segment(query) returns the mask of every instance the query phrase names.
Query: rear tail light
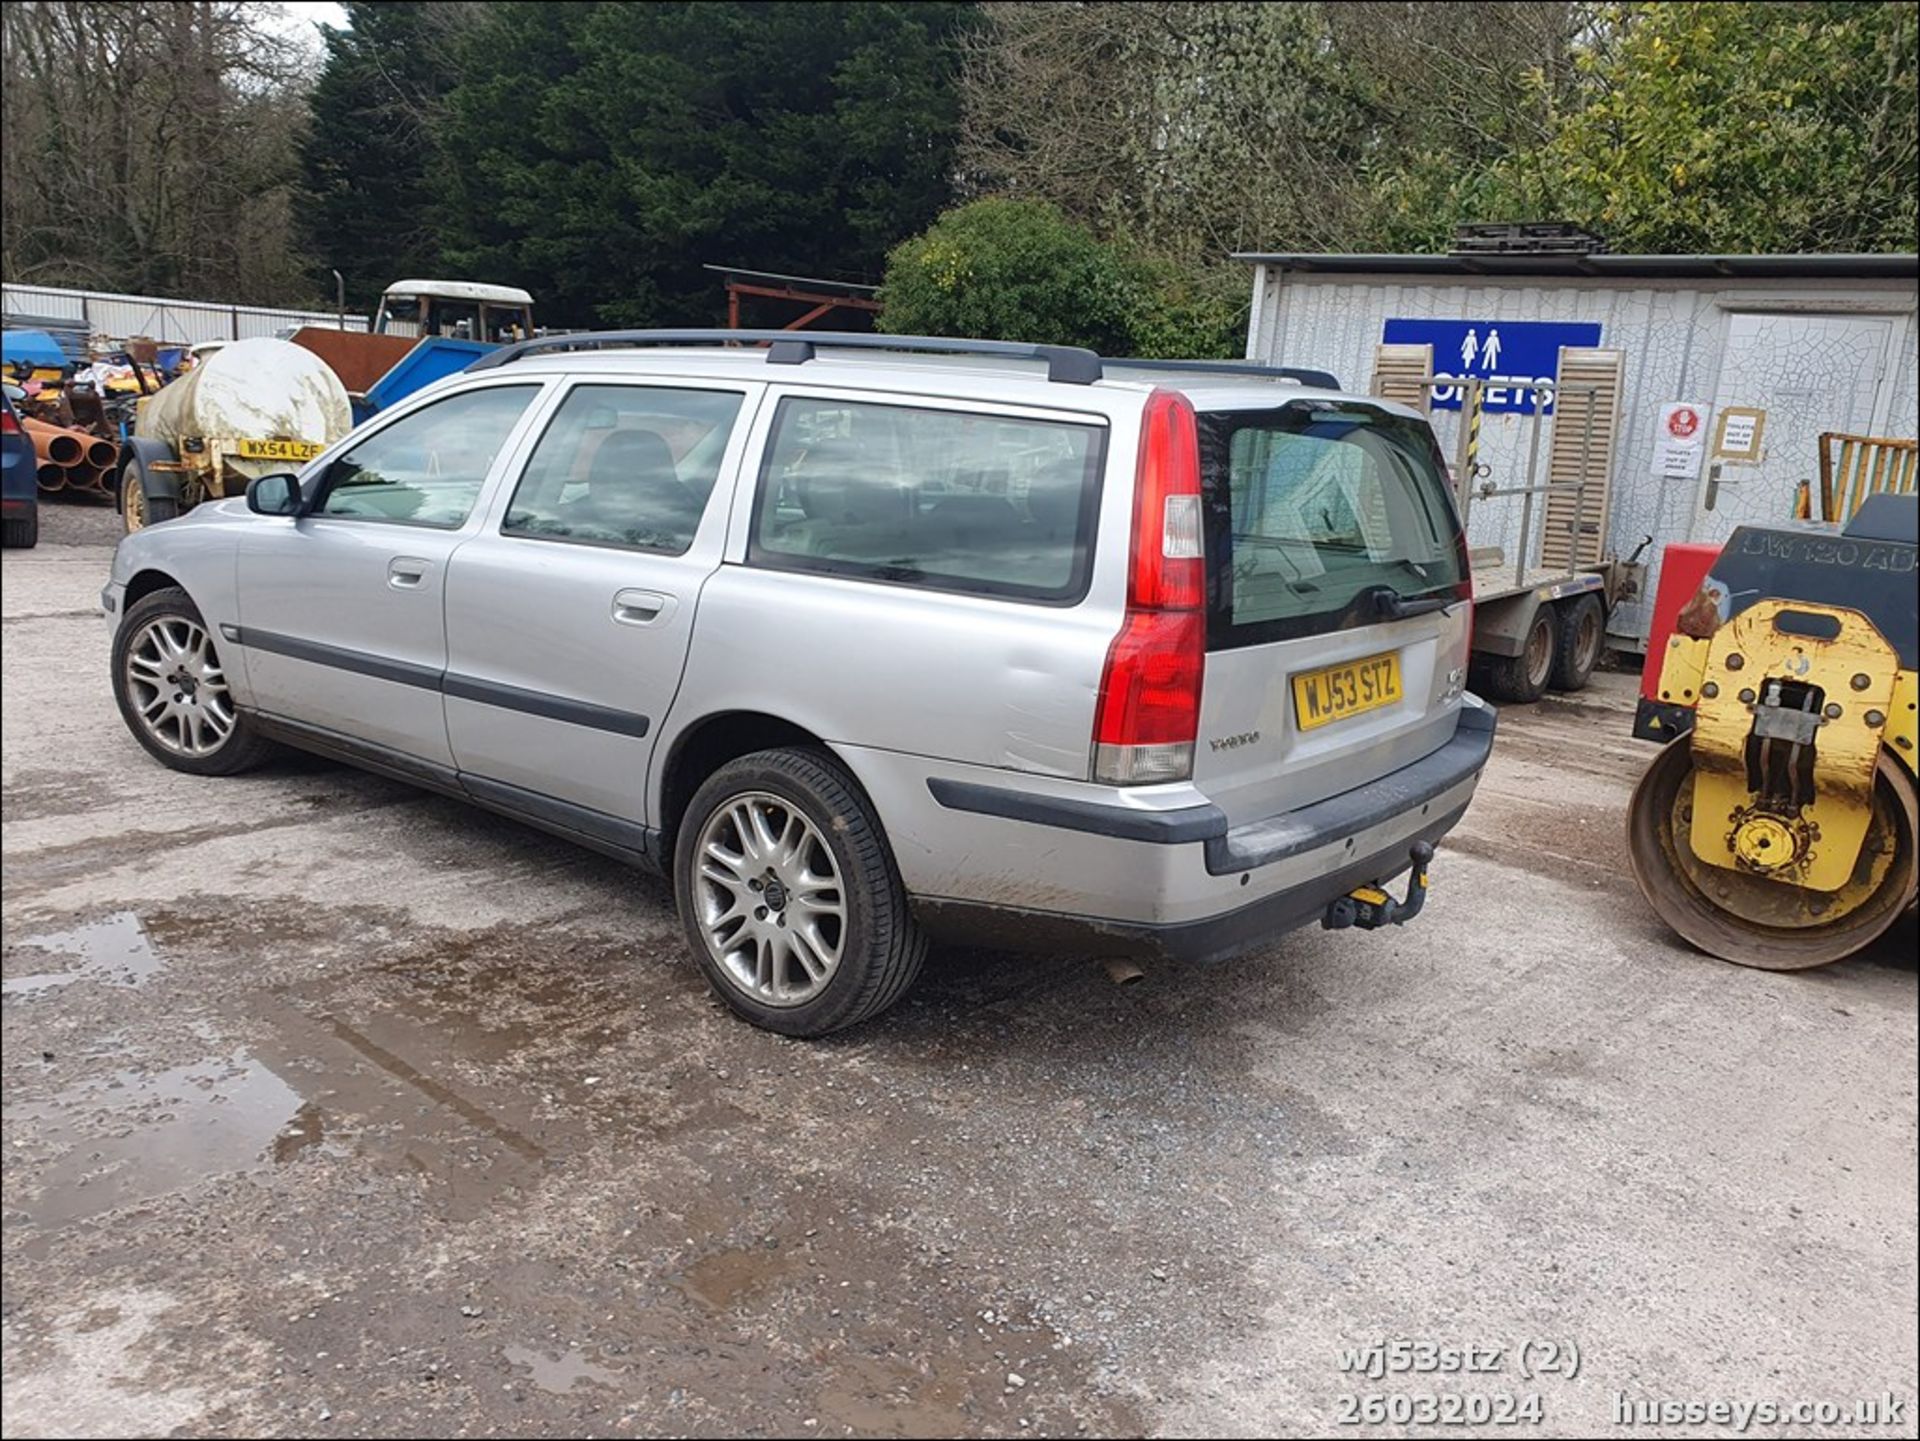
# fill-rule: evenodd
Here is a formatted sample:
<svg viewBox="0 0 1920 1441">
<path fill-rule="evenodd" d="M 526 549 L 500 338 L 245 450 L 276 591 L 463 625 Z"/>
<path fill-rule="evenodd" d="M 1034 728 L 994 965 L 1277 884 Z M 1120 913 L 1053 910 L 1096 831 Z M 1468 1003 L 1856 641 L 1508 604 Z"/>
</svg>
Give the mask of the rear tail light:
<svg viewBox="0 0 1920 1441">
<path fill-rule="evenodd" d="M 1129 611 L 1122 629 L 1109 649 L 1096 724 L 1095 780 L 1108 784 L 1123 785 L 1185 780 L 1191 775 L 1204 665 L 1204 618 L 1199 611 Z"/>
<path fill-rule="evenodd" d="M 9 435 L 22 433 L 22 429 L 10 408 L 0 408 L 0 433 Z"/>
<path fill-rule="evenodd" d="M 1144 416 L 1136 483 L 1126 617 L 1107 654 L 1096 715 L 1094 779 L 1105 784 L 1126 785 L 1185 780 L 1191 776 L 1205 663 L 1205 591 L 1197 423 L 1191 404 L 1176 392 L 1157 390 L 1149 397 Z"/>
<path fill-rule="evenodd" d="M 1456 526 L 1456 553 L 1460 579 L 1455 589 L 1456 602 L 1466 602 L 1467 654 L 1471 655 L 1474 624 L 1474 612 L 1475 596 L 1470 552 L 1464 527 Z"/>
</svg>

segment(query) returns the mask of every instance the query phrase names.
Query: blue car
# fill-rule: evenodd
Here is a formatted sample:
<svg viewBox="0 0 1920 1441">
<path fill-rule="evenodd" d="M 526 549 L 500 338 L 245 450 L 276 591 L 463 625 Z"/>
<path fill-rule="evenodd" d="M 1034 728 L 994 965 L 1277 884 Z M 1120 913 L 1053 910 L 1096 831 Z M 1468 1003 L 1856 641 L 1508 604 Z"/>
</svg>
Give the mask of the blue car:
<svg viewBox="0 0 1920 1441">
<path fill-rule="evenodd" d="M 0 414 L 0 543 L 8 547 L 30 548 L 36 545 L 38 536 L 38 493 L 35 450 L 9 394 L 0 400 L 5 409 Z"/>
</svg>

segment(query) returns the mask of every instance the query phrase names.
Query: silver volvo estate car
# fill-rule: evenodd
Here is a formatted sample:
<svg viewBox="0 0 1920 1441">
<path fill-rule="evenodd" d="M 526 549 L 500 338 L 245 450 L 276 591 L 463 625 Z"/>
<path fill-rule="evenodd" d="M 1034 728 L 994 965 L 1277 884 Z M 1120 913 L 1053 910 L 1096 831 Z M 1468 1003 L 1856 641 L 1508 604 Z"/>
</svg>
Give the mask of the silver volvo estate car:
<svg viewBox="0 0 1920 1441">
<path fill-rule="evenodd" d="M 692 951 L 721 998 L 754 1024 L 813 1037 L 877 1015 L 912 983 L 930 938 L 1125 957 L 1213 957 L 1258 945 L 1304 923 L 1369 927 L 1409 919 L 1422 903 L 1433 843 L 1462 817 L 1493 743 L 1494 711 L 1465 690 L 1472 602 L 1464 542 L 1431 431 L 1415 412 L 1334 388 L 1330 377 L 1225 364 L 1105 361 L 1082 349 L 901 337 L 738 332 L 637 332 L 549 337 L 504 348 L 361 427 L 305 467 L 122 540 L 104 593 L 117 701 L 134 738 L 166 766 L 210 777 L 251 769 L 285 742 L 449 794 L 669 874 Z M 1383 887 L 1411 870 L 1405 901 Z"/>
</svg>

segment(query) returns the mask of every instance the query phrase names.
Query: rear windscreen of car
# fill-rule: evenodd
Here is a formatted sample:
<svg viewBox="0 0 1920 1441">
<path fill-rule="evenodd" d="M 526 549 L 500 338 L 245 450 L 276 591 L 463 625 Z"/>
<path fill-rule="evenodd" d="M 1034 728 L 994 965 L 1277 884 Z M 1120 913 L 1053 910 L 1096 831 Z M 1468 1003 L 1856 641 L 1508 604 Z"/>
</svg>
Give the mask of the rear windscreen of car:
<svg viewBox="0 0 1920 1441">
<path fill-rule="evenodd" d="M 1266 410 L 1204 412 L 1198 415 L 1208 564 L 1209 645 L 1217 649 L 1339 630 L 1383 619 L 1381 586 L 1408 600 L 1453 593 L 1462 580 L 1455 514 L 1431 431 L 1422 422 L 1356 403 L 1305 400 Z"/>
</svg>

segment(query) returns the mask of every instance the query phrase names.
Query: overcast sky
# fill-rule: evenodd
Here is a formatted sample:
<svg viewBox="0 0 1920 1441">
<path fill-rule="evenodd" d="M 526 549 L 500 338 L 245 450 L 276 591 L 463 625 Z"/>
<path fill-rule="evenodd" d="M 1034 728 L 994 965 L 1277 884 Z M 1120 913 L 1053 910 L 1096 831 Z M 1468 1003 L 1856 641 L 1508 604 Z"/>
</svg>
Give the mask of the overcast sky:
<svg viewBox="0 0 1920 1441">
<path fill-rule="evenodd" d="M 330 0 L 280 0 L 280 3 L 259 6 L 265 12 L 280 12 L 280 28 L 308 43 L 317 53 L 320 47 L 315 25 L 324 23 L 341 29 L 346 26 L 346 14 L 343 6 Z"/>
</svg>

